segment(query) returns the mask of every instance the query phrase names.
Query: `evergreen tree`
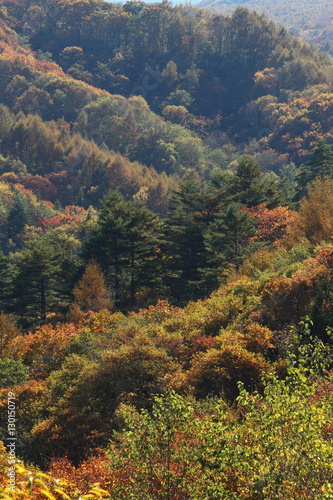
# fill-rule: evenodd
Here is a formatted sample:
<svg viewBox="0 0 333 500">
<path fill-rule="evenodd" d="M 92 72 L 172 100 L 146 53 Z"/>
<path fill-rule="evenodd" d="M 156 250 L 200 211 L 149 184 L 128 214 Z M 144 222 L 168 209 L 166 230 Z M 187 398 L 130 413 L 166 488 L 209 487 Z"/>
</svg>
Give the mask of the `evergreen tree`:
<svg viewBox="0 0 333 500">
<path fill-rule="evenodd" d="M 199 186 L 192 179 L 182 184 L 178 192 L 174 194 L 170 211 L 164 226 L 164 235 L 163 250 L 165 255 L 164 264 L 164 270 L 165 274 L 164 281 L 170 289 L 173 296 L 179 303 L 186 303 L 187 301 L 205 297 L 214 289 L 218 283 L 211 279 L 207 281 L 205 277 L 205 270 L 209 265 L 207 258 L 207 253 L 204 242 L 204 233 L 214 219 L 221 203 L 225 196 L 225 192 L 221 184 L 216 181 L 215 186 L 211 183 L 205 188 Z"/>
<path fill-rule="evenodd" d="M 329 336 L 327 330 L 328 328 L 333 329 L 333 283 L 327 276 L 323 283 L 319 287 L 312 306 L 310 318 L 312 319 L 311 331 L 325 342 L 329 341 L 333 341 L 333 338 Z"/>
<path fill-rule="evenodd" d="M 31 223 L 31 219 L 30 216 L 27 202 L 25 198 L 19 193 L 17 193 L 14 198 L 13 204 L 9 211 L 8 218 L 7 226 L 7 230 L 8 238 L 12 239 L 21 233 L 25 225 Z"/>
<path fill-rule="evenodd" d="M 120 193 L 114 192 L 105 198 L 102 204 L 102 208 L 96 229 L 85 243 L 83 247 L 83 256 L 85 260 L 89 260 L 93 257 L 101 267 L 114 295 L 116 305 L 134 304 L 136 300 L 136 295 L 139 287 L 150 286 L 156 284 L 157 276 L 155 266 L 157 262 L 157 249 L 159 226 L 158 217 L 146 207 L 143 200 L 131 201 L 126 201 Z"/>
<path fill-rule="evenodd" d="M 292 209 L 293 203 L 291 202 L 295 199 L 296 193 L 297 183 L 296 179 L 297 175 L 297 166 L 292 162 L 283 166 L 279 173 L 280 179 L 279 186 L 279 190 L 281 194 L 281 201 L 283 206 L 287 205 Z"/>
<path fill-rule="evenodd" d="M 233 196 L 233 200 L 249 207 L 255 206 L 265 202 L 269 208 L 277 205 L 279 201 L 279 195 L 277 190 L 278 182 L 273 180 L 263 173 L 261 166 L 250 156 L 246 155 L 239 160 L 237 169 L 235 175 L 233 184 L 231 188 L 231 193 Z"/>
<path fill-rule="evenodd" d="M 13 256 L 12 269 L 13 278 L 11 286 L 11 302 L 8 309 L 20 317 L 20 323 L 24 326 L 28 326 L 34 323 L 44 323 L 47 318 L 47 313 L 62 313 L 67 306 L 69 297 L 67 284 L 70 282 L 70 272 L 68 268 L 64 271 L 65 260 L 61 251 L 49 237 L 40 237 L 28 243 L 27 247 Z"/>
<path fill-rule="evenodd" d="M 295 197 L 295 201 L 299 201 L 306 194 L 308 185 L 315 179 L 319 177 L 322 182 L 326 178 L 333 178 L 333 152 L 330 145 L 326 144 L 324 140 L 320 140 L 312 151 L 311 150 L 309 161 L 301 165 L 299 172 L 296 178 L 298 186 L 297 187 L 297 192 Z"/>
<path fill-rule="evenodd" d="M 236 203 L 231 203 L 224 212 L 221 212 L 214 222 L 210 225 L 204 236 L 205 247 L 209 255 L 209 260 L 214 270 L 214 274 L 218 273 L 218 269 L 224 268 L 231 264 L 237 269 L 249 254 L 255 244 L 251 242 L 250 238 L 256 234 L 255 224 L 252 217 L 245 211 L 241 209 L 241 205 Z"/>
<path fill-rule="evenodd" d="M 0 251 L 0 299 L 1 309 L 4 310 L 6 306 L 8 292 L 8 288 L 11 282 L 11 274 L 9 268 L 9 258 L 5 256 L 1 250 Z"/>
</svg>

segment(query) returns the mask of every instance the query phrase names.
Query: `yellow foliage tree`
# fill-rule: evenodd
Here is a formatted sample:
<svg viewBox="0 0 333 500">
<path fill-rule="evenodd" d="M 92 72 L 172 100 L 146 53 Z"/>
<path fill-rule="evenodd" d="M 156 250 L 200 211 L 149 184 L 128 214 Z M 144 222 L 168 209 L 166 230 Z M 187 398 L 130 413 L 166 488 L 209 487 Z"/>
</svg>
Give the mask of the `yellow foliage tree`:
<svg viewBox="0 0 333 500">
<path fill-rule="evenodd" d="M 333 188 L 332 181 L 328 179 L 322 179 L 316 178 L 309 187 L 307 196 L 302 199 L 298 216 L 294 230 L 296 236 L 301 238 L 305 237 L 313 244 L 318 244 L 324 241 L 329 241 L 333 233 Z"/>
<path fill-rule="evenodd" d="M 82 315 L 82 313 L 90 311 L 97 312 L 106 309 L 111 309 L 112 305 L 109 293 L 105 279 L 96 262 L 92 259 L 87 265 L 84 273 L 80 281 L 78 282 L 73 291 L 74 297 L 74 301 L 69 314 L 70 319 L 74 320 L 79 319 Z"/>
<path fill-rule="evenodd" d="M 20 331 L 16 324 L 15 319 L 11 316 L 0 312 L 0 358 L 10 357 L 12 353 L 11 352 L 10 347 L 12 339 L 20 335 Z"/>
</svg>

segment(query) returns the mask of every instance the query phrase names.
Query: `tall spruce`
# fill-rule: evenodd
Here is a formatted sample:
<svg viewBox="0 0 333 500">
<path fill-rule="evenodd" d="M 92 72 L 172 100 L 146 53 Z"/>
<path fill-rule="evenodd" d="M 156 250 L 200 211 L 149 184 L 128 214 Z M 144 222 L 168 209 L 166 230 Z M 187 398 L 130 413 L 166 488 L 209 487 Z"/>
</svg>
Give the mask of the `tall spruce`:
<svg viewBox="0 0 333 500">
<path fill-rule="evenodd" d="M 172 296 L 181 304 L 207 296 L 215 287 L 217 283 L 213 279 L 207 280 L 205 271 L 209 264 L 203 236 L 212 222 L 213 222 L 219 207 L 225 194 L 220 185 L 216 186 L 201 187 L 193 180 L 188 180 L 181 185 L 179 191 L 174 194 L 170 211 L 164 225 L 164 240 L 163 244 L 164 258 L 164 281 L 168 287 Z"/>
<path fill-rule="evenodd" d="M 146 207 L 143 200 L 131 201 L 125 200 L 119 192 L 113 192 L 102 201 L 102 208 L 96 228 L 83 246 L 83 259 L 88 260 L 94 258 L 101 268 L 112 291 L 116 306 L 125 307 L 135 304 L 137 292 L 140 287 L 153 286 L 158 278 L 156 268 L 158 257 L 158 248 L 157 250 L 159 228 L 160 224 L 157 216 Z"/>
<path fill-rule="evenodd" d="M 71 280 L 71 274 L 74 270 L 72 265 L 70 271 L 67 260 L 61 249 L 52 239 L 46 236 L 42 236 L 28 243 L 26 247 L 20 252 L 14 254 L 12 262 L 12 275 L 11 292 L 9 296 L 10 302 L 6 308 L 20 318 L 20 324 L 25 327 L 35 324 L 41 324 L 47 321 L 47 313 L 60 314 L 64 313 L 69 303 L 69 289 L 68 285 Z"/>
<path fill-rule="evenodd" d="M 8 214 L 7 230 L 8 238 L 13 239 L 17 239 L 16 237 L 21 233 L 25 225 L 30 223 L 31 219 L 27 202 L 23 195 L 16 193 L 11 207 Z"/>
<path fill-rule="evenodd" d="M 251 156 L 245 155 L 238 162 L 238 166 L 235 173 L 234 181 L 232 187 L 233 200 L 240 203 L 245 206 L 250 207 L 265 203 L 270 207 L 277 206 L 279 201 L 278 184 L 278 179 L 274 180 L 264 173 L 261 167 Z"/>
<path fill-rule="evenodd" d="M 311 328 L 311 332 L 326 342 L 330 341 L 332 344 L 333 338 L 329 333 L 333 328 L 333 283 L 329 276 L 326 276 L 322 283 L 320 284 L 312 305 L 310 317 L 312 321 Z"/>
<path fill-rule="evenodd" d="M 208 258 L 215 275 L 223 274 L 225 269 L 231 265 L 238 269 L 244 260 L 253 249 L 255 245 L 250 239 L 256 234 L 256 230 L 254 221 L 247 211 L 242 210 L 241 204 L 231 203 L 225 211 L 221 211 L 217 218 L 209 227 L 204 236 L 205 247 L 209 256 Z"/>
<path fill-rule="evenodd" d="M 326 144 L 324 140 L 320 140 L 311 152 L 309 160 L 307 162 L 302 164 L 296 177 L 297 185 L 297 191 L 295 197 L 295 201 L 298 201 L 306 195 L 308 186 L 314 179 L 318 178 L 322 181 L 326 178 L 333 178 L 333 152 L 330 145 Z"/>
</svg>

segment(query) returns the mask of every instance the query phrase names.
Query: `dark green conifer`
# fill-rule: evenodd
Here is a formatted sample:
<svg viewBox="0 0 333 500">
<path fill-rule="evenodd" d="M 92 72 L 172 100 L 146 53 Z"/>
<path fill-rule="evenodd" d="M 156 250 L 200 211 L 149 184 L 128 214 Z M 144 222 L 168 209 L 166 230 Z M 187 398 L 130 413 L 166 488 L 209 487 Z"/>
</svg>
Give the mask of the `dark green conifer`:
<svg viewBox="0 0 333 500">
<path fill-rule="evenodd" d="M 31 223 L 31 219 L 27 202 L 25 198 L 19 193 L 17 193 L 14 198 L 13 204 L 9 211 L 8 218 L 7 226 L 7 230 L 8 238 L 14 238 L 21 233 L 25 225 Z"/>
<path fill-rule="evenodd" d="M 9 310 L 21 318 L 21 325 L 28 326 L 34 323 L 44 323 L 47 319 L 47 313 L 58 313 L 64 312 L 69 302 L 69 296 L 68 283 L 72 280 L 70 275 L 74 270 L 72 265 L 70 270 L 66 262 L 67 258 L 63 254 L 61 250 L 51 238 L 43 236 L 31 241 L 27 245 L 21 252 L 14 254 L 12 265 L 12 277 Z"/>
<path fill-rule="evenodd" d="M 137 290 L 154 282 L 157 278 L 154 267 L 157 260 L 157 237 L 159 229 L 158 217 L 146 207 L 143 200 L 131 201 L 126 201 L 120 193 L 114 191 L 102 201 L 102 208 L 97 226 L 83 247 L 83 257 L 87 261 L 94 257 L 104 273 L 113 293 L 116 305 L 135 304 Z"/>
<path fill-rule="evenodd" d="M 326 342 L 329 341 L 333 341 L 333 338 L 328 335 L 328 329 L 333 329 L 333 284 L 330 279 L 327 277 L 319 287 L 311 309 L 311 313 L 310 317 L 312 321 L 311 331 L 317 336 Z"/>
<path fill-rule="evenodd" d="M 322 180 L 326 178 L 333 178 L 333 152 L 330 145 L 326 144 L 324 140 L 320 140 L 312 151 L 311 150 L 309 161 L 301 165 L 299 172 L 296 178 L 297 182 L 297 190 L 295 198 L 296 202 L 306 195 L 307 187 L 314 179 L 318 177 Z"/>
<path fill-rule="evenodd" d="M 205 246 L 208 253 L 212 269 L 215 269 L 215 273 L 222 272 L 231 264 L 237 269 L 253 249 L 254 244 L 251 242 L 251 238 L 256 234 L 256 230 L 254 220 L 246 211 L 242 210 L 241 205 L 236 203 L 231 203 L 225 211 L 221 212 L 205 233 Z"/>
<path fill-rule="evenodd" d="M 219 183 L 216 178 L 216 184 L 210 183 L 205 189 L 193 180 L 186 181 L 180 187 L 179 191 L 173 195 L 171 210 L 164 226 L 164 240 L 163 245 L 165 272 L 164 281 L 169 288 L 173 297 L 180 303 L 184 304 L 190 300 L 206 297 L 215 287 L 217 283 L 213 278 L 207 280 L 205 271 L 208 266 L 207 253 L 204 242 L 204 234 L 216 216 L 220 205 L 225 199 L 226 195 L 221 178 Z"/>
<path fill-rule="evenodd" d="M 231 191 L 234 201 L 238 202 L 248 207 L 256 206 L 262 203 L 266 203 L 269 207 L 273 207 L 277 205 L 279 201 L 278 186 L 278 181 L 273 180 L 263 173 L 261 166 L 250 156 L 244 155 L 239 161 Z"/>
</svg>

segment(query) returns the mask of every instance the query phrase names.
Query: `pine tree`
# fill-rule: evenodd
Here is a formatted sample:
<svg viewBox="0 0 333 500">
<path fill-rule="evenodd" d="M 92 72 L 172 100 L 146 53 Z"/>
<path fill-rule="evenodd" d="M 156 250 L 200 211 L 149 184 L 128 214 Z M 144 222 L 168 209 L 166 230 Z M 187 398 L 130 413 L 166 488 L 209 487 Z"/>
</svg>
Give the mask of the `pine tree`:
<svg viewBox="0 0 333 500">
<path fill-rule="evenodd" d="M 279 195 L 277 189 L 278 185 L 278 181 L 273 180 L 263 173 L 261 166 L 250 156 L 245 155 L 239 160 L 237 169 L 235 175 L 233 184 L 231 188 L 231 194 L 233 194 L 233 200 L 249 207 L 256 206 L 262 203 L 266 203 L 269 208 L 276 206 L 279 201 Z"/>
<path fill-rule="evenodd" d="M 333 329 L 333 284 L 329 277 L 327 276 L 319 287 L 311 309 L 311 313 L 310 317 L 312 321 L 311 330 L 312 332 L 326 342 L 330 340 L 332 342 L 333 338 L 328 336 L 327 328 Z"/>
<path fill-rule="evenodd" d="M 0 249 L 0 308 L 5 311 L 8 299 L 7 297 L 9 292 L 8 291 L 12 278 L 11 273 L 9 267 L 9 258 L 3 254 L 3 253 Z"/>
<path fill-rule="evenodd" d="M 212 277 L 207 281 L 205 271 L 209 264 L 207 258 L 207 253 L 204 242 L 204 233 L 214 220 L 220 206 L 225 200 L 226 194 L 222 182 L 211 183 L 206 187 L 200 187 L 193 179 L 182 183 L 178 192 L 174 194 L 169 215 L 164 225 L 164 240 L 162 245 L 164 256 L 164 281 L 171 291 L 172 296 L 180 303 L 184 304 L 190 300 L 206 297 L 218 284 Z"/>
<path fill-rule="evenodd" d="M 249 254 L 255 245 L 252 243 L 250 238 L 254 236 L 256 232 L 254 220 L 246 211 L 242 210 L 240 204 L 233 203 L 228 206 L 225 212 L 221 212 L 205 233 L 205 246 L 210 257 L 209 258 L 211 265 L 215 267 L 215 275 L 219 269 L 223 269 L 229 265 L 234 265 L 237 270 L 243 261 Z"/>
<path fill-rule="evenodd" d="M 21 252 L 14 254 L 12 262 L 12 273 L 13 277 L 11 287 L 9 311 L 20 317 L 20 324 L 24 326 L 28 326 L 35 323 L 45 323 L 48 313 L 63 313 L 69 301 L 68 284 L 71 279 L 70 272 L 65 257 L 52 239 L 48 237 L 40 237 L 30 242 Z M 66 266 L 66 272 L 63 270 Z"/>
<path fill-rule="evenodd" d="M 150 286 L 156 282 L 157 276 L 155 266 L 157 259 L 157 249 L 159 226 L 158 217 L 146 207 L 143 200 L 126 201 L 119 192 L 113 192 L 103 200 L 101 213 L 95 230 L 85 243 L 82 254 L 85 260 L 95 259 L 100 266 L 113 293 L 116 305 L 134 305 L 139 287 Z"/>
<path fill-rule="evenodd" d="M 326 144 L 324 140 L 320 140 L 312 151 L 311 150 L 309 161 L 301 165 L 299 172 L 296 178 L 298 186 L 295 198 L 295 201 L 299 201 L 306 194 L 308 186 L 314 179 L 318 178 L 322 181 L 326 178 L 333 178 L 333 152 L 330 145 Z"/>
<path fill-rule="evenodd" d="M 17 193 L 14 198 L 13 204 L 9 212 L 8 216 L 7 229 L 8 238 L 12 239 L 19 235 L 24 228 L 25 225 L 30 223 L 31 220 L 26 199 L 19 193 Z"/>
</svg>

